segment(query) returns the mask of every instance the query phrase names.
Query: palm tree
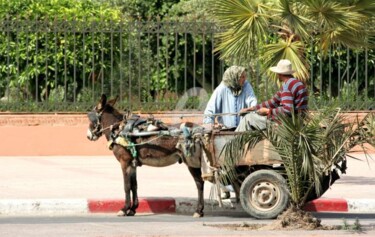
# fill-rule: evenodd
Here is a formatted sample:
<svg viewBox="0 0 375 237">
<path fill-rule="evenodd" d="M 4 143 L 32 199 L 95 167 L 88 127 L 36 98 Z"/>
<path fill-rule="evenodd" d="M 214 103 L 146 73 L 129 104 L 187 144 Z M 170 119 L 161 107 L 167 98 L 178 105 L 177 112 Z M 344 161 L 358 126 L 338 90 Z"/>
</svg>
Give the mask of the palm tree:
<svg viewBox="0 0 375 237">
<path fill-rule="evenodd" d="M 221 0 L 211 0 L 211 13 L 224 30 L 217 35 L 219 43 L 216 49 L 225 60 L 234 58 L 241 62 L 259 61 L 263 72 L 282 59 L 290 59 L 296 72 L 296 77 L 306 82 L 309 78 L 309 64 L 308 50 L 315 50 L 321 52 L 324 57 L 330 49 L 343 46 L 355 49 L 369 47 L 373 45 L 375 34 L 372 25 L 375 14 L 375 2 L 370 0 Z M 222 169 L 231 177 L 231 172 L 237 157 L 242 157 L 244 151 L 243 147 L 253 148 L 260 140 L 267 139 L 280 155 L 284 165 L 292 206 L 298 210 L 302 208 L 308 198 L 309 193 L 314 192 L 320 197 L 322 179 L 326 175 L 332 173 L 334 169 L 345 170 L 345 160 L 348 155 L 349 150 L 355 146 L 367 143 L 374 145 L 375 128 L 374 123 L 374 113 L 369 114 L 365 119 L 347 122 L 340 111 L 326 108 L 313 113 L 306 118 L 281 116 L 279 126 L 270 122 L 265 130 L 257 130 L 239 135 L 225 146 L 224 150 L 226 159 Z M 270 78 L 276 79 L 275 75 L 269 74 Z"/>
<path fill-rule="evenodd" d="M 352 48 L 362 48 L 373 44 L 375 35 L 372 24 L 375 14 L 375 2 L 370 0 L 252 0 L 213 0 L 211 12 L 225 30 L 218 37 L 219 43 L 216 49 L 223 59 L 236 58 L 240 61 L 260 60 L 264 71 L 282 59 L 288 59 L 293 62 L 297 77 L 305 81 L 309 78 L 309 65 L 306 49 L 310 46 L 316 47 L 323 55 L 332 47 L 345 46 Z"/>
</svg>

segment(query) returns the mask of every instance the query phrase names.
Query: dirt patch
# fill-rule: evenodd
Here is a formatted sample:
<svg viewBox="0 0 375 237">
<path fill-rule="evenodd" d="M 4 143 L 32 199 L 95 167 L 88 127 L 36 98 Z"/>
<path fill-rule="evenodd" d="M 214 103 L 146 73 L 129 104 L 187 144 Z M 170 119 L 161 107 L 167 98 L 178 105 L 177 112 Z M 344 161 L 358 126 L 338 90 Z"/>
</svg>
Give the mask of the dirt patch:
<svg viewBox="0 0 375 237">
<path fill-rule="evenodd" d="M 291 207 L 284 212 L 280 215 L 278 217 L 275 221 L 270 224 L 263 227 L 259 230 L 335 230 L 339 228 L 336 226 L 327 226 L 321 224 L 321 220 L 311 215 L 311 213 Z"/>
<path fill-rule="evenodd" d="M 320 219 L 314 217 L 308 212 L 307 212 L 293 208 L 289 208 L 279 216 L 276 220 L 269 224 L 252 224 L 248 223 L 236 224 L 205 224 L 206 226 L 210 226 L 223 229 L 236 230 L 240 231 L 253 230 L 337 230 L 342 229 L 338 226 L 332 226 L 322 225 Z"/>
</svg>

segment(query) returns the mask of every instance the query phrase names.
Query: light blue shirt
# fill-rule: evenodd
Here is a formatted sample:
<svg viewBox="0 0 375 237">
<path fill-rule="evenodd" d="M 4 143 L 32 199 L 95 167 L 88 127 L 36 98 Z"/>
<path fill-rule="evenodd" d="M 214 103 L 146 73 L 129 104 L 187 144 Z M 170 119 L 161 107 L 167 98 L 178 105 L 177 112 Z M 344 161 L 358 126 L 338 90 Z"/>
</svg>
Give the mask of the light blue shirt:
<svg viewBox="0 0 375 237">
<path fill-rule="evenodd" d="M 204 112 L 204 114 L 231 113 L 238 113 L 241 109 L 257 105 L 257 100 L 255 95 L 253 89 L 248 81 L 245 81 L 241 94 L 237 96 L 234 96 L 230 89 L 222 83 L 215 89 L 210 99 Z M 217 116 L 217 121 L 227 127 L 237 127 L 240 121 L 240 116 L 230 115 Z M 214 123 L 214 116 L 206 116 L 203 121 L 204 124 Z"/>
</svg>

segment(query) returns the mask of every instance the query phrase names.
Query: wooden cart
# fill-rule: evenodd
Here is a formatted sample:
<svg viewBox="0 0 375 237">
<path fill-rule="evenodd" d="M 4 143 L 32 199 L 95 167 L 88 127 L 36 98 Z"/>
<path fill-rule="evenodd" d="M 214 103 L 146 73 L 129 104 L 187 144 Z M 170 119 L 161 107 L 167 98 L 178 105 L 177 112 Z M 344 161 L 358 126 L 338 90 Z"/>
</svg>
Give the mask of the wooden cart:
<svg viewBox="0 0 375 237">
<path fill-rule="evenodd" d="M 243 157 L 240 157 L 236 165 L 238 180 L 240 184 L 239 195 L 240 202 L 244 210 L 253 217 L 261 219 L 270 219 L 275 218 L 286 209 L 289 203 L 289 194 L 286 175 L 285 175 L 283 163 L 279 154 L 272 149 L 271 142 L 264 140 L 257 144 L 254 148 L 246 152 Z M 217 166 L 223 163 L 224 156 L 220 154 L 225 144 L 230 140 L 234 138 L 238 133 L 231 131 L 214 130 L 211 134 L 211 140 L 209 149 Z M 329 174 L 328 178 L 323 179 L 322 191 L 321 195 L 326 191 L 333 182 L 339 178 L 337 171 L 333 174 Z M 318 198 L 313 190 L 308 196 L 308 200 L 312 200 Z"/>
</svg>

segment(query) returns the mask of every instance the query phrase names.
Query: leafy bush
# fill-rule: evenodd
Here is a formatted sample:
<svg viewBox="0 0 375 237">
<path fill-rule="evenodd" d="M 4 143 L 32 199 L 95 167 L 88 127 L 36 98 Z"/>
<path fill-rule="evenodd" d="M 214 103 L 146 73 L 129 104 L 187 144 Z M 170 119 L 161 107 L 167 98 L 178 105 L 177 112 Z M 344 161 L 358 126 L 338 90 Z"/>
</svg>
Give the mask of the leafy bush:
<svg viewBox="0 0 375 237">
<path fill-rule="evenodd" d="M 115 48 L 114 56 L 110 55 L 111 50 L 108 46 L 111 40 L 121 40 L 118 35 L 103 34 L 114 22 L 120 22 L 121 11 L 106 4 L 99 4 L 89 0 L 41 0 L 37 1 L 31 0 L 16 0 L 14 1 L 0 1 L 0 18 L 2 22 L 0 26 L 0 77 L 5 79 L 0 86 L 0 95 L 4 95 L 7 88 L 18 88 L 22 93 L 22 98 L 32 98 L 36 101 L 46 101 L 50 95 L 61 93 L 63 87 L 64 96 L 59 98 L 60 101 L 74 101 L 79 90 L 97 79 L 95 76 L 99 75 L 101 70 L 109 65 L 111 60 L 118 54 Z M 84 45 L 79 45 L 75 42 L 84 42 Z"/>
</svg>

